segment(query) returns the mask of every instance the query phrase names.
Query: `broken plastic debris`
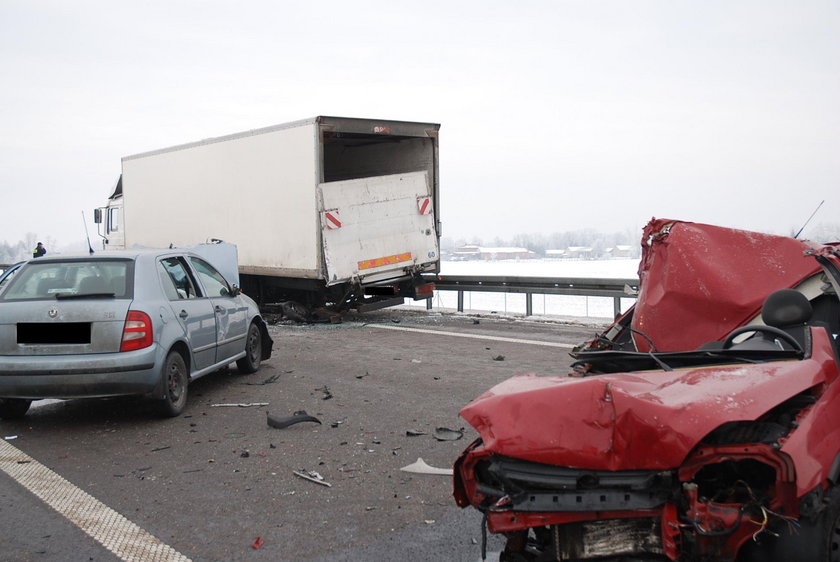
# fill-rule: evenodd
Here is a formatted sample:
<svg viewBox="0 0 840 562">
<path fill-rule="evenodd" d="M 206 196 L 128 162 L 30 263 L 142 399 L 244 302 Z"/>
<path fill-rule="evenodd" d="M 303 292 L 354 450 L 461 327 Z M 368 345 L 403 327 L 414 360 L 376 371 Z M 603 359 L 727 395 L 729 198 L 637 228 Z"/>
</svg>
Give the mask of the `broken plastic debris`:
<svg viewBox="0 0 840 562">
<path fill-rule="evenodd" d="M 406 432 L 406 436 L 412 437 L 417 436 L 426 435 L 426 433 L 418 430 L 407 430 Z"/>
<path fill-rule="evenodd" d="M 318 473 L 313 471 L 299 470 L 292 473 L 301 478 L 315 483 L 327 487 L 331 487 L 331 484 L 325 481 L 322 476 Z"/>
<path fill-rule="evenodd" d="M 5 438 L 3 439 L 7 440 L 13 440 L 18 438 L 18 436 L 16 435 L 11 435 L 3 437 Z"/>
<path fill-rule="evenodd" d="M 252 403 L 226 403 L 212 404 L 211 407 L 245 407 L 262 406 L 266 406 L 270 404 L 267 402 L 254 402 Z"/>
<path fill-rule="evenodd" d="M 260 549 L 261 547 L 264 543 L 263 539 L 261 537 L 257 537 L 253 542 L 251 546 L 252 546 L 253 549 Z"/>
<path fill-rule="evenodd" d="M 301 422 L 313 422 L 320 425 L 321 421 L 313 416 L 308 415 L 305 411 L 301 410 L 295 412 L 294 415 L 287 417 L 280 417 L 267 412 L 267 422 L 270 427 L 282 429 Z"/>
<path fill-rule="evenodd" d="M 455 430 L 448 428 L 442 427 L 438 427 L 435 431 L 434 436 L 436 440 L 443 441 L 451 441 L 458 440 L 462 438 L 464 434 L 464 429 L 462 428 L 459 430 Z"/>
<path fill-rule="evenodd" d="M 419 474 L 438 475 L 453 475 L 453 469 L 449 469 L 433 467 L 427 464 L 422 458 L 418 457 L 417 461 L 400 469 L 402 471 Z"/>
<path fill-rule="evenodd" d="M 275 374 L 259 382 L 245 382 L 240 384 L 249 385 L 257 385 L 257 386 L 270 384 L 274 383 L 279 379 L 280 375 L 279 374 Z"/>
<path fill-rule="evenodd" d="M 503 361 L 505 360 L 505 356 L 503 355 L 498 355 L 492 358 L 495 361 Z"/>
</svg>

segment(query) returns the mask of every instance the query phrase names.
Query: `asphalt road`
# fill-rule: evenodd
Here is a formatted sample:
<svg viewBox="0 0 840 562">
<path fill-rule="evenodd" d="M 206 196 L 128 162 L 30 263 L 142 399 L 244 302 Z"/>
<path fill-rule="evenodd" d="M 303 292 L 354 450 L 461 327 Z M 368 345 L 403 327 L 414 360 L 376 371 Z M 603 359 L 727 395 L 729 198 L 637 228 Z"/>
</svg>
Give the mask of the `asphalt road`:
<svg viewBox="0 0 840 562">
<path fill-rule="evenodd" d="M 0 423 L 0 439 L 27 457 L 2 459 L 25 472 L 42 465 L 64 480 L 73 493 L 62 501 L 73 509 L 92 501 L 123 516 L 132 527 L 158 538 L 170 551 L 196 561 L 246 560 L 345 561 L 414 560 L 479 561 L 480 517 L 471 510 L 460 510 L 451 498 L 451 477 L 408 473 L 398 470 L 421 457 L 433 467 L 447 468 L 476 435 L 469 426 L 459 441 L 438 441 L 432 435 L 437 427 L 462 429 L 459 408 L 491 386 L 514 375 L 528 372 L 546 375 L 567 373 L 568 349 L 598 331 L 598 324 L 585 325 L 388 310 L 326 325 L 272 325 L 275 353 L 255 375 L 240 375 L 235 368 L 200 379 L 192 385 L 186 413 L 174 419 L 155 419 L 145 401 L 128 399 L 37 402 L 24 420 Z M 79 528 L 86 524 L 72 521 L 42 501 L 9 474 L 0 471 L 0 560 L 75 561 L 107 561 L 131 558 L 111 552 Z M 322 421 L 321 426 L 307 421 L 281 430 L 269 427 L 266 412 L 287 417 L 300 409 Z M 297 477 L 295 471 L 316 471 L 330 487 Z M 125 542 L 130 533 L 120 526 L 106 541 Z M 503 541 L 490 536 L 489 550 L 500 551 Z M 266 402 L 267 406 L 217 406 Z"/>
</svg>

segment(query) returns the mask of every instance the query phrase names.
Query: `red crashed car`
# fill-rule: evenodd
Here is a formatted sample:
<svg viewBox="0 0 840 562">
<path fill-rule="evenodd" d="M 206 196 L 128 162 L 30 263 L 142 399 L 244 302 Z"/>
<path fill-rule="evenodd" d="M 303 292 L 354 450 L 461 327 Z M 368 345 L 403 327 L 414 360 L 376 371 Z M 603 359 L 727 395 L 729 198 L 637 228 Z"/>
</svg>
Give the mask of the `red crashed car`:
<svg viewBox="0 0 840 562">
<path fill-rule="evenodd" d="M 455 463 L 454 496 L 460 507 L 472 506 L 484 513 L 487 528 L 508 538 L 500 561 L 588 560 L 815 561 L 840 561 L 840 372 L 838 368 L 840 321 L 840 247 L 686 222 L 653 219 L 644 232 L 637 305 L 600 336 L 575 351 L 568 376 L 517 376 L 485 392 L 460 412 L 480 434 Z"/>
</svg>

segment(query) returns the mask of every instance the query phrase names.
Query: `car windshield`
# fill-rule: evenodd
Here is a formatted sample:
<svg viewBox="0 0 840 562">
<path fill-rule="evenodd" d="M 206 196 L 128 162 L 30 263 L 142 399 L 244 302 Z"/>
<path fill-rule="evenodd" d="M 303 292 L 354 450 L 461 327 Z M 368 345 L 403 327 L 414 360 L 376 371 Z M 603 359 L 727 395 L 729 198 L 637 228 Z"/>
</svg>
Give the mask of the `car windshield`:
<svg viewBox="0 0 840 562">
<path fill-rule="evenodd" d="M 122 259 L 98 259 L 96 260 L 34 261 L 25 266 L 16 274 L 2 294 L 0 300 L 10 301 L 19 300 L 66 298 L 79 298 L 93 296 L 124 298 L 130 297 L 132 292 L 131 281 L 134 261 Z"/>
</svg>

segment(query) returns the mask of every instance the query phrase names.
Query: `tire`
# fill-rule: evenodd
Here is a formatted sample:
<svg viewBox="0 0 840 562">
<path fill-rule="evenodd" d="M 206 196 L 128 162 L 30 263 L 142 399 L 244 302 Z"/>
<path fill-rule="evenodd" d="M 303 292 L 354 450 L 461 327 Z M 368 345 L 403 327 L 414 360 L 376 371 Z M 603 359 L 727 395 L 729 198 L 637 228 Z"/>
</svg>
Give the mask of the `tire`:
<svg viewBox="0 0 840 562">
<path fill-rule="evenodd" d="M 180 415 L 184 410 L 187 400 L 189 376 L 185 361 L 180 353 L 176 351 L 170 351 L 166 358 L 161 374 L 161 380 L 164 395 L 162 399 L 157 402 L 160 414 L 165 417 L 174 417 Z"/>
<path fill-rule="evenodd" d="M 24 417 L 30 407 L 32 400 L 27 399 L 7 398 L 0 398 L 0 419 L 5 419 L 9 420 L 14 419 L 18 419 Z"/>
<path fill-rule="evenodd" d="M 260 368 L 262 353 L 262 334 L 260 329 L 256 322 L 252 322 L 247 333 L 245 349 L 245 356 L 236 362 L 237 367 L 240 372 L 246 374 L 250 374 L 255 372 Z"/>
</svg>

